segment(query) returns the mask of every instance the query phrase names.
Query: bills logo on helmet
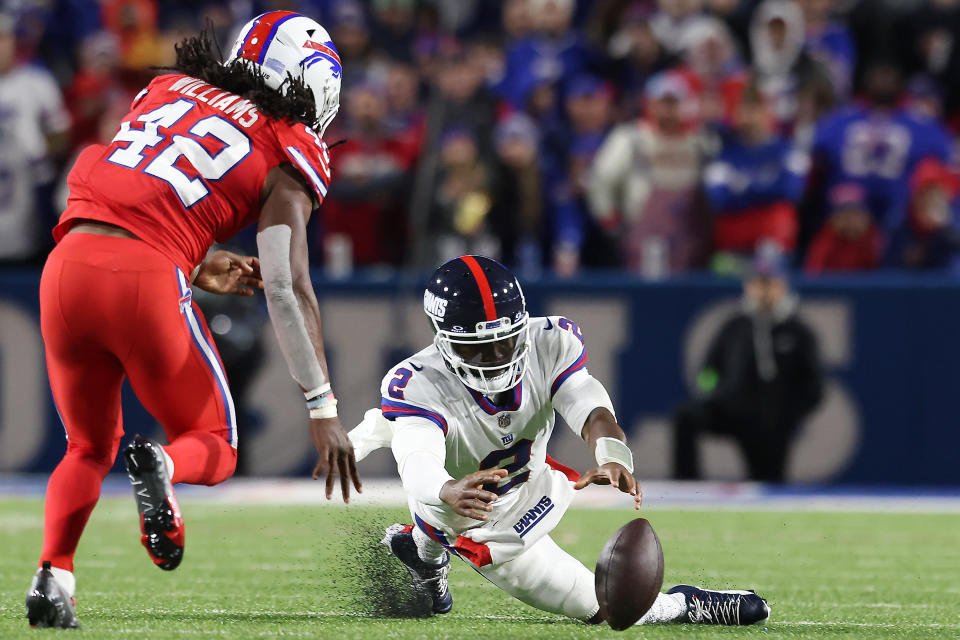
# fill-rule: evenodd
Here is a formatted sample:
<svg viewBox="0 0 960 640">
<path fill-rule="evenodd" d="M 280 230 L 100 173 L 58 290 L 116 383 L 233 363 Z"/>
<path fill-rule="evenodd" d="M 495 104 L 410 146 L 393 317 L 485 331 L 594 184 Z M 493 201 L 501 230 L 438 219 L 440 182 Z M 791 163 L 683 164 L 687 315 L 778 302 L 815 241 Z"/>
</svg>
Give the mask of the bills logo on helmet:
<svg viewBox="0 0 960 640">
<path fill-rule="evenodd" d="M 329 62 L 332 76 L 336 78 L 341 77 L 342 71 L 342 65 L 339 56 L 331 43 L 321 43 L 310 40 L 307 40 L 302 47 L 314 50 L 316 52 L 304 58 L 300 65 L 307 69 L 320 60 L 325 60 Z"/>
<path fill-rule="evenodd" d="M 445 315 L 448 301 L 437 296 L 428 290 L 424 294 L 424 309 L 427 314 L 438 319 L 443 319 Z"/>
</svg>

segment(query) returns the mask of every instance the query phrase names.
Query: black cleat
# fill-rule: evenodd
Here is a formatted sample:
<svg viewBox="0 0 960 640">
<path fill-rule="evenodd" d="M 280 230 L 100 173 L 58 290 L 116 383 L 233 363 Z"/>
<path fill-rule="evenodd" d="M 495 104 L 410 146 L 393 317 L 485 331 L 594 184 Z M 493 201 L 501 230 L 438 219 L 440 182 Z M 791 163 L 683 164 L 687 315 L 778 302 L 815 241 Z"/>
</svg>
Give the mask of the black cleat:
<svg viewBox="0 0 960 640">
<path fill-rule="evenodd" d="M 178 567 L 184 554 L 185 528 L 166 467 L 164 455 L 159 444 L 154 440 L 137 435 L 123 452 L 126 467 L 140 515 L 141 531 L 141 541 L 153 562 L 163 570 L 172 570 Z"/>
<path fill-rule="evenodd" d="M 74 598 L 68 594 L 56 580 L 51 571 L 51 565 L 49 561 L 44 561 L 42 567 L 34 577 L 26 598 L 26 612 L 29 623 L 32 628 L 54 628 L 75 629 L 80 627 L 75 614 L 76 603 Z"/>
<path fill-rule="evenodd" d="M 677 585 L 668 591 L 668 594 L 680 593 L 684 595 L 687 607 L 686 621 L 692 623 L 724 625 L 732 626 L 757 624 L 768 620 L 771 610 L 765 599 L 759 596 L 752 590 L 746 591 L 738 590 L 720 591 L 708 590 L 687 585 Z"/>
<path fill-rule="evenodd" d="M 403 563 L 411 575 L 415 589 L 429 596 L 432 601 L 432 611 L 437 614 L 447 613 L 452 609 L 453 599 L 448 587 L 448 578 L 450 557 L 448 552 L 440 565 L 431 565 L 420 559 L 412 533 L 412 527 L 396 524 L 387 528 L 385 537 L 381 542 L 390 549 L 391 553 Z"/>
</svg>

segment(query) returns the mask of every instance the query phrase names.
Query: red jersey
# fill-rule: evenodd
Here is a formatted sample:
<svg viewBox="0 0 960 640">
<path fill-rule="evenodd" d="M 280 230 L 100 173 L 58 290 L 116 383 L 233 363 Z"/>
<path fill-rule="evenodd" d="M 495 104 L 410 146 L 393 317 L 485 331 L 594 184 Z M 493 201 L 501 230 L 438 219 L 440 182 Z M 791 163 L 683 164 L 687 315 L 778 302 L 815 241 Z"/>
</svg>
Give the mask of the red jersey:
<svg viewBox="0 0 960 640">
<path fill-rule="evenodd" d="M 186 75 L 166 75 L 155 78 L 136 98 L 110 145 L 91 145 L 80 154 L 67 179 L 70 193 L 67 208 L 53 232 L 58 243 L 76 219 L 90 219 L 113 224 L 128 230 L 175 262 L 186 274 L 192 271 L 215 241 L 224 241 L 259 218 L 261 193 L 268 171 L 282 163 L 291 163 L 304 177 L 318 203 L 324 201 L 330 181 L 329 154 L 319 136 L 306 126 L 272 118 L 258 111 L 253 102 Z"/>
</svg>

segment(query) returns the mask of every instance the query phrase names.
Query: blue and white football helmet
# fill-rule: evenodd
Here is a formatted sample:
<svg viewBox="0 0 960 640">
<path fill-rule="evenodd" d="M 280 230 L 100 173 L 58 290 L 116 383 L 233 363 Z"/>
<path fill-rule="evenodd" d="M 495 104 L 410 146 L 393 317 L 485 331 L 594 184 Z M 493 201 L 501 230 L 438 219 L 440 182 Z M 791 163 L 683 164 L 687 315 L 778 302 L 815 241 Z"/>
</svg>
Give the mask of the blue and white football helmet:
<svg viewBox="0 0 960 640">
<path fill-rule="evenodd" d="M 528 323 L 529 318 L 523 293 L 517 278 L 501 264 L 487 257 L 466 255 L 449 261 L 438 268 L 431 277 L 424 293 L 424 309 L 436 333 L 434 343 L 450 370 L 468 387 L 486 395 L 501 393 L 518 385 L 526 373 L 530 350 Z"/>
<path fill-rule="evenodd" d="M 263 73 L 268 87 L 279 91 L 289 75 L 295 78 L 301 78 L 313 94 L 320 126 L 317 132 L 321 137 L 339 109 L 339 97 L 341 84 L 342 66 L 338 53 L 327 31 L 317 22 L 303 15 L 289 11 L 272 11 L 254 18 L 242 28 L 224 65 L 242 63 L 255 66 Z"/>
</svg>

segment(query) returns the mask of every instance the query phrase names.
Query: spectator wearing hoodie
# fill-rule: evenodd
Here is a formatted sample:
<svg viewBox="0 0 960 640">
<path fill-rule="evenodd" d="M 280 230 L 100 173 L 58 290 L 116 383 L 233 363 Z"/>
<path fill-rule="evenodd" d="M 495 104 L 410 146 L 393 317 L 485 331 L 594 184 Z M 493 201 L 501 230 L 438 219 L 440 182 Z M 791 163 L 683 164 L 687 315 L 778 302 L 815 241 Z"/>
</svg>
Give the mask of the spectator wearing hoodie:
<svg viewBox="0 0 960 640">
<path fill-rule="evenodd" d="M 908 220 L 894 236 L 887 257 L 889 266 L 918 270 L 945 270 L 956 276 L 960 276 L 960 227 L 958 223 L 960 178 L 945 165 L 934 159 L 927 159 L 920 163 L 911 180 L 912 191 L 910 216 Z"/>
<path fill-rule="evenodd" d="M 785 482 L 789 448 L 805 419 L 820 402 L 823 385 L 816 338 L 810 328 L 798 315 L 798 298 L 790 291 L 781 258 L 772 247 L 759 252 L 750 275 L 744 282 L 743 308 L 726 322 L 712 341 L 696 381 L 699 398 L 679 407 L 675 414 L 674 447 L 675 475 L 681 479 L 699 479 L 698 438 L 705 433 L 727 436 L 736 442 L 745 458 L 749 479 L 777 483 Z"/>
<path fill-rule="evenodd" d="M 795 247 L 798 226 L 796 206 L 803 193 L 810 159 L 790 141 L 775 133 L 773 115 L 766 100 L 755 87 L 750 86 L 743 93 L 735 110 L 734 127 L 724 133 L 719 153 L 705 170 L 704 185 L 707 202 L 714 216 L 714 250 L 751 254 L 763 241 L 773 241 L 784 251 L 792 251 Z"/>
<path fill-rule="evenodd" d="M 700 197 L 701 168 L 709 145 L 697 125 L 695 109 L 691 110 L 691 89 L 681 73 L 665 72 L 653 77 L 648 84 L 647 118 L 613 128 L 596 155 L 591 172 L 588 196 L 591 213 L 602 228 L 619 236 L 622 250 L 630 270 L 652 276 L 692 269 L 703 264 L 709 244 L 709 229 Z"/>
<path fill-rule="evenodd" d="M 682 37 L 682 55 L 688 80 L 699 101 L 699 118 L 705 125 L 717 125 L 732 119 L 734 107 L 749 81 L 749 76 L 739 57 L 734 40 L 724 22 L 714 17 L 699 17 L 690 21 Z"/>
<path fill-rule="evenodd" d="M 880 264 L 886 243 L 884 235 L 875 222 L 867 206 L 867 198 L 863 186 L 857 183 L 843 183 L 833 187 L 829 198 L 830 213 L 825 223 L 814 238 L 807 252 L 804 267 L 808 274 L 817 275 L 827 272 L 850 272 L 874 269 Z"/>
<path fill-rule="evenodd" d="M 806 37 L 803 14 L 799 6 L 791 0 L 765 0 L 755 11 L 751 22 L 750 39 L 752 54 L 752 66 L 759 88 L 771 102 L 781 132 L 789 134 L 832 103 L 835 91 L 827 69 L 805 50 Z M 803 107 L 812 103 L 815 108 L 804 111 Z"/>
</svg>

